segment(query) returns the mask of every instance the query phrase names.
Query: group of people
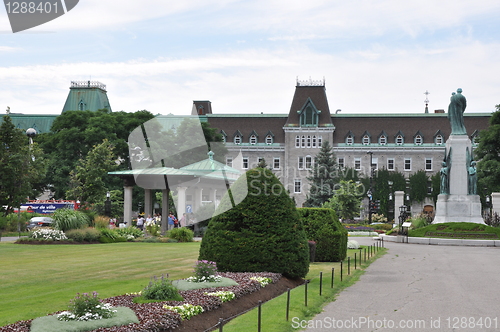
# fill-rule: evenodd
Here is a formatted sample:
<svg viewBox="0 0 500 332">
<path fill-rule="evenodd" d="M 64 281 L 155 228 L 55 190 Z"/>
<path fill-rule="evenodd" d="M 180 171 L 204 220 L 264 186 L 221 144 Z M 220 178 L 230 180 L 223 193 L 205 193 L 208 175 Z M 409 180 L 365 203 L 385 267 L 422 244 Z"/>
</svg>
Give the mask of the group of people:
<svg viewBox="0 0 500 332">
<path fill-rule="evenodd" d="M 146 219 L 144 216 L 140 215 L 137 220 L 136 224 L 139 229 L 144 230 L 144 227 L 155 224 L 161 224 L 161 214 L 157 213 L 153 218 L 150 214 Z M 178 219 L 172 212 L 170 212 L 167 219 L 168 221 L 168 228 L 169 230 L 174 228 L 186 226 L 187 219 L 186 218 L 186 213 L 183 213 L 182 217 Z"/>
</svg>

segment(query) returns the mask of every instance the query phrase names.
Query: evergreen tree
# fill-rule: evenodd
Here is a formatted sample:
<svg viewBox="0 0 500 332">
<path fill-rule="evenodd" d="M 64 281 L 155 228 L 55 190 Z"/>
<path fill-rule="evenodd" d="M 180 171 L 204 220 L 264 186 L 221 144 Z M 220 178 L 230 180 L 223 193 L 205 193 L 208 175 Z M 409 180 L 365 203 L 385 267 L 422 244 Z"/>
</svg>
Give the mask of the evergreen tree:
<svg viewBox="0 0 500 332">
<path fill-rule="evenodd" d="M 210 221 L 200 248 L 199 260 L 216 261 L 219 271 L 242 272 L 276 272 L 292 278 L 305 277 L 309 268 L 309 252 L 307 238 L 296 208 L 283 185 L 270 169 L 256 168 L 248 171 L 233 184 L 228 192 L 222 199 L 217 209 L 224 212 L 213 217 Z M 242 201 L 237 205 L 233 207 L 233 201 Z"/>
<path fill-rule="evenodd" d="M 500 191 L 500 104 L 496 106 L 497 111 L 493 113 L 490 119 L 490 126 L 485 130 L 481 131 L 477 140 L 478 145 L 475 151 L 475 159 L 479 160 L 477 164 L 478 186 L 479 192 L 484 191 L 483 188 L 487 188 L 488 192 L 482 194 L 487 194 Z"/>
<path fill-rule="evenodd" d="M 361 209 L 360 205 L 363 198 L 363 192 L 361 184 L 357 184 L 351 180 L 346 181 L 341 179 L 337 187 L 335 193 L 328 201 L 324 203 L 322 207 L 331 209 L 337 212 L 340 218 L 345 219 L 355 219 L 353 218 L 359 215 Z"/>
<path fill-rule="evenodd" d="M 339 173 L 337 168 L 334 154 L 328 141 L 325 141 L 322 145 L 320 151 L 316 156 L 313 168 L 310 172 L 310 176 L 308 178 L 310 189 L 305 205 L 309 207 L 320 207 L 333 196 L 336 183 L 338 182 L 338 175 Z"/>
</svg>

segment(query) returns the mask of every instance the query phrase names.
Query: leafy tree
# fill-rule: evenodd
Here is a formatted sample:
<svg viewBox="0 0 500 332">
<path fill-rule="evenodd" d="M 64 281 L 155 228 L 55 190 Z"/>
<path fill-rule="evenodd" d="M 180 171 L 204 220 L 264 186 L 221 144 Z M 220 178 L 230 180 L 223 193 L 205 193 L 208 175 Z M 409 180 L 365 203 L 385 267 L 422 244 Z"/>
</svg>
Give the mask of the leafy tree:
<svg viewBox="0 0 500 332">
<path fill-rule="evenodd" d="M 409 178 L 409 182 L 411 190 L 410 195 L 411 200 L 419 202 L 423 202 L 429 195 L 428 192 L 429 178 L 424 170 L 420 170 L 413 174 Z"/>
<path fill-rule="evenodd" d="M 0 126 L 0 210 L 6 214 L 12 211 L 14 207 L 19 207 L 21 204 L 26 202 L 26 198 L 35 196 L 40 188 L 40 182 L 45 174 L 45 161 L 42 155 L 41 149 L 35 144 L 29 146 L 28 140 L 22 130 L 16 129 L 9 116 L 5 115 Z M 3 205 L 7 207 L 4 211 Z"/>
<path fill-rule="evenodd" d="M 390 171 L 384 168 L 377 170 L 372 182 L 372 187 L 373 199 L 380 201 L 380 206 L 379 211 L 386 216 L 388 220 L 391 217 L 389 211 L 394 209 L 394 191 L 405 191 L 406 187 L 406 180 L 404 174 L 396 171 Z M 364 196 L 366 197 L 366 192 L 369 188 L 370 181 L 368 177 L 361 180 L 365 188 L 365 192 Z M 391 193 L 392 195 L 392 201 L 388 200 Z M 392 181 L 392 185 L 388 184 Z"/>
<path fill-rule="evenodd" d="M 478 186 L 479 191 L 486 187 L 488 188 L 488 193 L 500 191 L 500 104 L 496 106 L 497 111 L 493 113 L 490 119 L 490 124 L 488 129 L 481 131 L 477 140 L 478 145 L 475 151 L 475 159 L 479 160 L 477 164 Z"/>
<path fill-rule="evenodd" d="M 351 180 L 340 180 L 340 182 L 336 188 L 334 195 L 326 202 L 323 204 L 323 208 L 328 208 L 333 210 L 338 213 L 340 218 L 345 219 L 353 219 L 354 217 L 359 215 L 361 202 L 363 198 L 363 194 L 362 185 L 358 184 Z"/>
<path fill-rule="evenodd" d="M 47 176 L 45 183 L 49 184 L 55 198 L 64 198 L 66 192 L 69 188 L 70 171 L 74 170 L 79 160 L 85 158 L 89 151 L 106 139 L 114 146 L 115 160 L 121 160 L 120 169 L 129 169 L 129 164 L 128 136 L 132 130 L 154 117 L 149 111 L 138 111 L 134 113 L 118 112 L 111 112 L 106 109 L 94 112 L 90 111 L 68 111 L 63 113 L 55 119 L 50 133 L 41 134 L 37 139 L 42 147 L 49 161 Z M 118 188 L 122 186 L 120 179 L 106 176 L 103 181 L 110 187 Z"/>
<path fill-rule="evenodd" d="M 115 158 L 113 152 L 114 146 L 104 139 L 102 143 L 95 146 L 87 155 L 85 159 L 81 159 L 77 165 L 75 170 L 70 173 L 70 188 L 67 192 L 67 197 L 71 199 L 79 200 L 83 202 L 92 203 L 102 202 L 108 189 L 104 180 L 107 176 L 108 172 L 113 170 L 116 166 Z"/>
<path fill-rule="evenodd" d="M 295 205 L 279 180 L 269 169 L 257 168 L 248 171 L 245 176 L 240 177 L 222 199 L 218 209 L 224 211 L 211 219 L 201 245 L 199 259 L 212 261 L 216 262 L 220 271 L 271 272 L 281 273 L 290 278 L 305 277 L 309 268 L 309 252 L 307 239 Z M 233 207 L 231 201 L 241 201 L 239 204 Z"/>
<path fill-rule="evenodd" d="M 338 178 L 339 171 L 336 166 L 334 154 L 328 141 L 325 141 L 322 145 L 320 151 L 316 156 L 313 168 L 310 172 L 310 176 L 306 178 L 309 180 L 310 189 L 305 205 L 311 207 L 321 207 L 326 201 L 332 197 Z"/>
</svg>

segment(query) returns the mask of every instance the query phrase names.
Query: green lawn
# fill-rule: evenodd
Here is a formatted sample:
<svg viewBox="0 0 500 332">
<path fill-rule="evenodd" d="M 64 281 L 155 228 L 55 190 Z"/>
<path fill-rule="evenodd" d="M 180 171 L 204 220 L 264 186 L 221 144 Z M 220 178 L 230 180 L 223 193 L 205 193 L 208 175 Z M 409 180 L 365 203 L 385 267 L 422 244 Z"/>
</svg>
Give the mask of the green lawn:
<svg viewBox="0 0 500 332">
<path fill-rule="evenodd" d="M 171 279 L 186 278 L 192 274 L 194 262 L 197 260 L 200 242 L 190 243 L 127 243 L 84 245 L 20 245 L 9 243 L 0 243 L 0 301 L 2 309 L 0 313 L 0 326 L 45 315 L 60 310 L 66 310 L 70 300 L 78 293 L 97 291 L 101 298 L 122 295 L 128 292 L 140 291 L 149 281 L 150 277 L 168 273 Z"/>
</svg>

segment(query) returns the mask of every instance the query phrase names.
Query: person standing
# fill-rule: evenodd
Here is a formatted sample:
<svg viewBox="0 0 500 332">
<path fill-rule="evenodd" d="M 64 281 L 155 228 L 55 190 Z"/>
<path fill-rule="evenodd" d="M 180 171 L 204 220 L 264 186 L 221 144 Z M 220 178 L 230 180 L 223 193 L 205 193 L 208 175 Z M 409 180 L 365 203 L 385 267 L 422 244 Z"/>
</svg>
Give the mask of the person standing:
<svg viewBox="0 0 500 332">
<path fill-rule="evenodd" d="M 137 220 L 137 227 L 142 231 L 144 228 L 144 220 L 143 216 L 139 216 Z"/>
<path fill-rule="evenodd" d="M 180 218 L 178 223 L 178 227 L 183 227 L 183 225 L 186 225 L 186 213 L 183 213 L 182 217 Z"/>
</svg>

